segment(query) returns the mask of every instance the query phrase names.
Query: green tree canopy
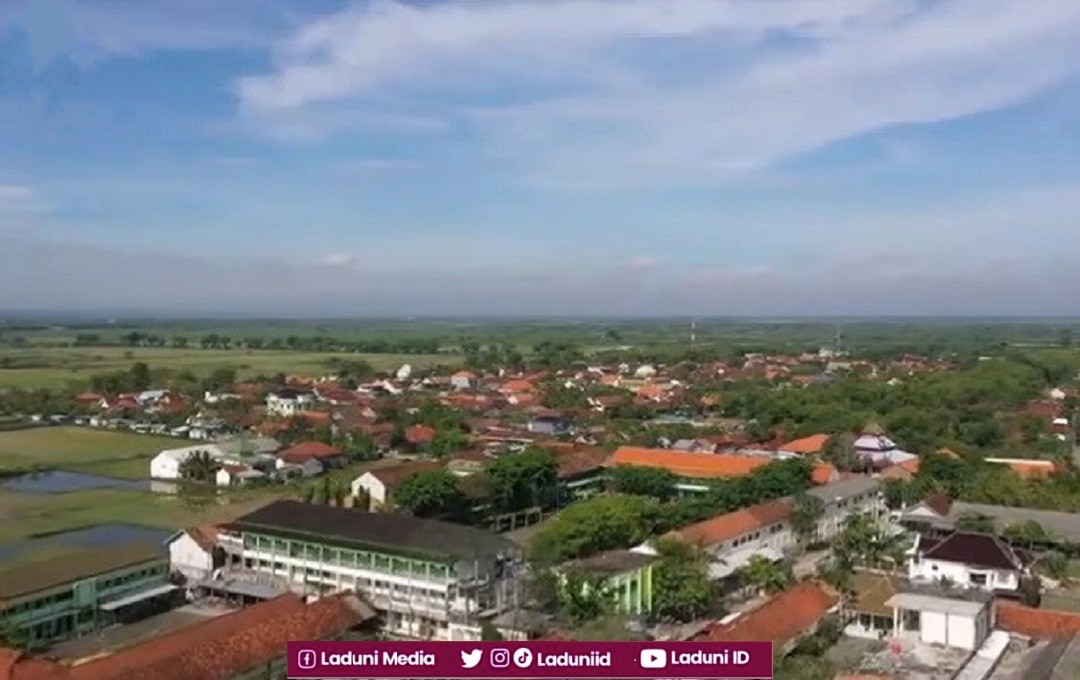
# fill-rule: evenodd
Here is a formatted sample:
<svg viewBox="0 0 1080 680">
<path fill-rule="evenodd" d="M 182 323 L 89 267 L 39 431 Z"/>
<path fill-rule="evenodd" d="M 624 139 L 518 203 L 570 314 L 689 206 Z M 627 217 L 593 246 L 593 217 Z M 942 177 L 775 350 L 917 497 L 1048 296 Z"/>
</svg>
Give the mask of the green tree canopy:
<svg viewBox="0 0 1080 680">
<path fill-rule="evenodd" d="M 463 505 L 463 497 L 453 474 L 443 468 L 416 473 L 405 480 L 393 492 L 393 501 L 396 506 L 407 510 L 419 517 L 432 517 L 455 512 Z"/>
</svg>

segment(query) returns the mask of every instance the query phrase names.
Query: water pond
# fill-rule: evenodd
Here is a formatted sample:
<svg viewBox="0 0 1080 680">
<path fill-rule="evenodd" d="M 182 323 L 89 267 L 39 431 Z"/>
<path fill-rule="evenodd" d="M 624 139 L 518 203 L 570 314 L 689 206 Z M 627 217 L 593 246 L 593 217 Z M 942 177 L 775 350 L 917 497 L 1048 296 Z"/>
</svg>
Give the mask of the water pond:
<svg viewBox="0 0 1080 680">
<path fill-rule="evenodd" d="M 0 490 L 45 494 L 64 493 L 94 489 L 116 489 L 145 491 L 150 489 L 150 483 L 145 480 L 128 480 L 66 470 L 52 470 L 44 472 L 25 474 L 0 482 Z"/>
<path fill-rule="evenodd" d="M 44 549 L 80 549 L 106 547 L 137 542 L 163 542 L 175 532 L 167 529 L 122 523 L 106 523 L 79 528 L 61 532 L 40 535 L 30 538 L 0 543 L 0 564 L 6 561 L 17 559 L 20 555 Z"/>
</svg>

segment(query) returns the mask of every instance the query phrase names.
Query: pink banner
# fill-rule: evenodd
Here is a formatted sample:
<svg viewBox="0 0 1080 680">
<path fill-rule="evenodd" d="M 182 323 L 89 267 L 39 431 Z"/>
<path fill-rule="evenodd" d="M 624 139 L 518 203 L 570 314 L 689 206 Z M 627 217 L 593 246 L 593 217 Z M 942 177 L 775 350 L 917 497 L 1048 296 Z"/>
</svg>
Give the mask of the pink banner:
<svg viewBox="0 0 1080 680">
<path fill-rule="evenodd" d="M 454 642 L 359 641 L 355 642 L 288 642 L 288 672 L 291 679 L 462 679 L 531 679 L 558 678 L 563 680 L 710 679 L 770 680 L 773 676 L 772 644 L 768 642 L 567 642 L 557 641 L 519 642 Z"/>
</svg>

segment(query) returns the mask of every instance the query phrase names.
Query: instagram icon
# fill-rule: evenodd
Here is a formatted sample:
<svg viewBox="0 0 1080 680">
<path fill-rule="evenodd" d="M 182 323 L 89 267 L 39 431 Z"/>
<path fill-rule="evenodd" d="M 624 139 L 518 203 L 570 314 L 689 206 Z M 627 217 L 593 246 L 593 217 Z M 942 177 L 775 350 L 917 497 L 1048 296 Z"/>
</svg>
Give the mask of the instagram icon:
<svg viewBox="0 0 1080 680">
<path fill-rule="evenodd" d="M 300 669 L 309 670 L 314 669 L 317 664 L 317 656 L 315 651 L 308 649 L 300 650 L 297 655 L 297 664 Z"/>
</svg>

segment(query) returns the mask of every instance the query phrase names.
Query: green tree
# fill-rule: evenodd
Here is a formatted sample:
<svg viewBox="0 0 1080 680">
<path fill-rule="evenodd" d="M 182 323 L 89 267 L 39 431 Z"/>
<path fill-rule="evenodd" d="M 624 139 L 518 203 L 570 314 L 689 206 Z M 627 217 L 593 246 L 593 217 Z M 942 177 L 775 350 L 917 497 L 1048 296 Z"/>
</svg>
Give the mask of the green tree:
<svg viewBox="0 0 1080 680">
<path fill-rule="evenodd" d="M 611 549 L 629 548 L 641 543 L 651 536 L 670 529 L 669 517 L 664 507 L 654 499 L 638 496 L 612 494 L 584 500 L 569 506 L 539 528 L 531 541 L 530 550 L 532 559 L 538 563 L 549 565 Z"/>
<path fill-rule="evenodd" d="M 792 511 L 789 519 L 789 523 L 800 544 L 804 545 L 811 542 L 817 534 L 821 520 L 825 513 L 826 507 L 824 501 L 818 497 L 804 492 L 796 495 L 791 502 Z"/>
<path fill-rule="evenodd" d="M 570 569 L 560 575 L 560 590 L 561 613 L 571 624 L 580 625 L 613 613 L 614 595 L 608 583 L 602 578 L 576 570 Z"/>
<path fill-rule="evenodd" d="M 547 506 L 555 503 L 558 484 L 558 464 L 553 454 L 547 450 L 531 448 L 522 452 L 500 456 L 487 468 L 486 474 L 503 509 L 507 511 L 516 511 L 535 506 Z"/>
<path fill-rule="evenodd" d="M 784 562 L 775 562 L 760 555 L 754 555 L 739 572 L 742 582 L 747 586 L 759 592 L 774 593 L 784 590 L 794 582 L 794 577 L 790 565 Z"/>
<path fill-rule="evenodd" d="M 149 389 L 152 384 L 152 379 L 149 367 L 145 362 L 136 362 L 129 368 L 127 379 L 128 386 L 131 390 L 141 392 Z"/>
<path fill-rule="evenodd" d="M 1037 522 L 1030 520 L 1025 522 L 1007 525 L 1003 532 L 1003 536 L 1008 539 L 1011 543 L 1021 545 L 1030 548 L 1037 544 L 1045 544 L 1054 542 L 1054 538 Z M 991 527 L 994 525 L 991 521 Z"/>
<path fill-rule="evenodd" d="M 1038 572 L 1052 579 L 1060 582 L 1067 583 L 1072 580 L 1072 572 L 1070 563 L 1067 557 L 1059 552 L 1049 552 L 1041 557 L 1036 564 L 1036 568 Z"/>
<path fill-rule="evenodd" d="M 463 497 L 454 474 L 444 469 L 418 472 L 402 482 L 394 492 L 393 499 L 395 505 L 421 517 L 433 517 L 455 512 L 463 505 Z"/>
<path fill-rule="evenodd" d="M 689 621 L 699 618 L 713 609 L 717 602 L 717 592 L 710 578 L 708 558 L 699 548 L 685 542 L 671 539 L 660 539 L 656 545 L 658 557 L 653 570 L 654 607 L 656 615 L 680 621 Z"/>
<path fill-rule="evenodd" d="M 859 565 L 874 568 L 898 568 L 904 561 L 904 551 L 899 539 L 887 533 L 884 527 L 867 514 L 857 514 L 848 517 L 839 536 L 833 542 L 833 556 L 838 565 L 849 568 Z"/>
<path fill-rule="evenodd" d="M 994 533 L 995 529 L 994 523 L 992 518 L 984 514 L 973 512 L 966 512 L 959 515 L 955 522 L 955 527 L 961 531 L 985 533 Z"/>
<path fill-rule="evenodd" d="M 213 481 L 217 472 L 221 467 L 219 462 L 210 456 L 209 452 L 200 450 L 185 458 L 179 465 L 180 478 L 184 480 L 202 483 L 208 483 Z"/>
<path fill-rule="evenodd" d="M 669 500 L 676 493 L 676 476 L 666 469 L 628 466 L 616 466 L 608 471 L 609 485 L 612 491 L 619 493 L 653 497 L 662 500 Z"/>
<path fill-rule="evenodd" d="M 480 626 L 481 632 L 481 641 L 502 641 L 505 639 L 501 632 L 493 625 L 486 620 L 481 622 Z"/>
<path fill-rule="evenodd" d="M 822 458 L 842 472 L 861 471 L 864 465 L 854 446 L 857 437 L 849 432 L 829 437 L 822 452 Z"/>
</svg>

